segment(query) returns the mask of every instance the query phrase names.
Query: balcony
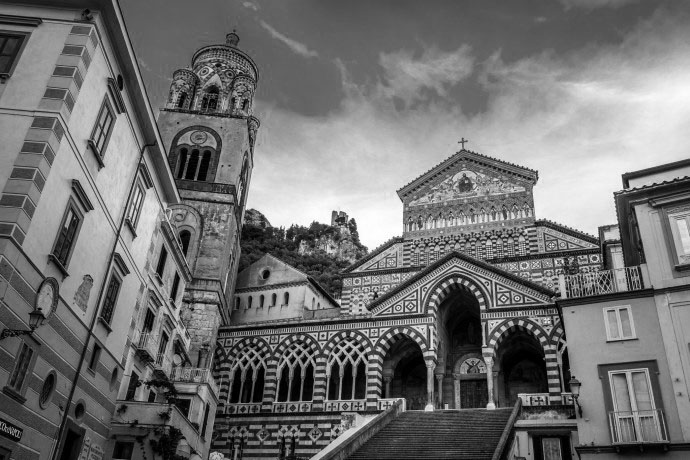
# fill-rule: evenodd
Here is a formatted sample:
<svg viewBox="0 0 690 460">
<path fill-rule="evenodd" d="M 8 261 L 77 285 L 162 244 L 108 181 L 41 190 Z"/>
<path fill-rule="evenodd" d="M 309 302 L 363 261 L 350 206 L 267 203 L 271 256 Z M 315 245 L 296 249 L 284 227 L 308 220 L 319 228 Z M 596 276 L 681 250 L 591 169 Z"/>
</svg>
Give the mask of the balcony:
<svg viewBox="0 0 690 460">
<path fill-rule="evenodd" d="M 575 410 L 574 401 L 571 393 L 561 393 L 560 395 L 550 396 L 549 393 L 520 393 L 516 396 L 521 400 L 521 410 L 519 418 L 521 420 L 575 420 Z"/>
<path fill-rule="evenodd" d="M 637 411 L 625 411 L 609 412 L 609 421 L 613 445 L 648 444 L 656 444 L 669 442 L 667 430 L 664 420 L 663 412 L 660 408 L 655 410 Z"/>
<path fill-rule="evenodd" d="M 643 279 L 647 278 L 646 265 L 642 265 L 608 270 L 603 270 L 594 272 L 580 273 L 572 275 L 559 275 L 559 288 L 561 296 L 564 299 L 608 294 L 633 291 L 644 289 L 644 283 Z"/>
<path fill-rule="evenodd" d="M 219 395 L 219 389 L 209 369 L 184 367 L 177 367 L 172 370 L 171 381 L 176 382 L 185 383 L 208 384 L 215 395 Z"/>
<path fill-rule="evenodd" d="M 172 371 L 172 362 L 170 358 L 164 354 L 160 353 L 156 355 L 153 367 L 155 372 L 159 378 L 166 378 L 170 376 Z"/>
<path fill-rule="evenodd" d="M 148 361 L 150 362 L 154 361 L 158 354 L 157 352 L 158 346 L 158 336 L 148 331 L 136 331 L 132 341 L 136 349 L 137 356 L 144 361 Z"/>
</svg>

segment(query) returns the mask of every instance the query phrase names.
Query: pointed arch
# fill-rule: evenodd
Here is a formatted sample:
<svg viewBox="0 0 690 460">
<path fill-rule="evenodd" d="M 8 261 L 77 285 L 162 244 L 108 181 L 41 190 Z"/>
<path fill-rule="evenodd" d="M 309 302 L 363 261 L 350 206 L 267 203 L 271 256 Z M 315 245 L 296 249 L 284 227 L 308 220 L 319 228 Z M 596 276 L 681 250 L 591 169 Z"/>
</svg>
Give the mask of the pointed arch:
<svg viewBox="0 0 690 460">
<path fill-rule="evenodd" d="M 487 341 L 487 345 L 495 356 L 496 351 L 503 340 L 509 336 L 513 332 L 519 330 L 527 333 L 535 338 L 540 343 L 545 353 L 549 347 L 550 342 L 548 337 L 543 328 L 527 318 L 520 319 L 508 319 L 490 331 Z"/>
<path fill-rule="evenodd" d="M 450 275 L 437 283 L 434 287 L 430 289 L 424 303 L 426 305 L 427 313 L 433 315 L 435 322 L 438 312 L 438 308 L 442 302 L 446 299 L 449 294 L 459 289 L 465 290 L 472 294 L 478 301 L 480 311 L 485 311 L 487 308 L 489 296 L 481 284 L 466 274 L 458 274 Z"/>
<path fill-rule="evenodd" d="M 404 338 L 410 339 L 416 342 L 419 346 L 422 352 L 425 353 L 429 351 L 429 348 L 425 337 L 417 330 L 404 326 L 400 326 L 396 327 L 392 327 L 379 337 L 375 346 L 375 353 L 382 359 L 385 357 L 387 352 L 395 343 Z"/>
</svg>

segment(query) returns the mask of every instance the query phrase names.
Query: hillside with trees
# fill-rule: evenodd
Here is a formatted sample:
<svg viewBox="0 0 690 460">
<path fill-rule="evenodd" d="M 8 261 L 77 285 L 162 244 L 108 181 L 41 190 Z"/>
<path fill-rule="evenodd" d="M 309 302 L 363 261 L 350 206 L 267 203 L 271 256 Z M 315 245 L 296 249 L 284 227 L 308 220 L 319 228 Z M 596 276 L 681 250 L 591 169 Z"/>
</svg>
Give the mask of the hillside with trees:
<svg viewBox="0 0 690 460">
<path fill-rule="evenodd" d="M 331 294 L 339 295 L 342 287 L 341 272 L 356 260 L 366 255 L 368 251 L 360 242 L 355 219 L 350 219 L 345 226 L 335 227 L 314 221 L 309 227 L 293 225 L 287 229 L 272 227 L 261 213 L 255 210 L 248 210 L 242 230 L 241 241 L 241 254 L 239 266 L 240 271 L 259 259 L 267 252 L 312 277 Z"/>
</svg>

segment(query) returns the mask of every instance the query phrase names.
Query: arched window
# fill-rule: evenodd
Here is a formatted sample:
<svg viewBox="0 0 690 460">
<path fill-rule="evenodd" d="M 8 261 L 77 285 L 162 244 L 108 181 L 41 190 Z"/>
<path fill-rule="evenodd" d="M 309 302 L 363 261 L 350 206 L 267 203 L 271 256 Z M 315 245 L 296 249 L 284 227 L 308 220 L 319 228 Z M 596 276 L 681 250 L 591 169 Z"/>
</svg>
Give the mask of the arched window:
<svg viewBox="0 0 690 460">
<path fill-rule="evenodd" d="M 266 366 L 264 358 L 254 346 L 247 346 L 240 351 L 232 366 L 230 373 L 228 403 L 257 403 L 262 401 L 263 397 Z"/>
<path fill-rule="evenodd" d="M 490 259 L 494 257 L 494 252 L 493 243 L 491 239 L 487 239 L 486 242 L 486 259 Z"/>
<path fill-rule="evenodd" d="M 211 86 L 206 92 L 202 98 L 201 111 L 216 111 L 218 104 L 219 91 L 216 86 Z"/>
<path fill-rule="evenodd" d="M 253 300 L 252 296 L 249 296 L 248 298 L 248 302 L 247 309 L 251 309 L 252 308 L 252 304 Z"/>
<path fill-rule="evenodd" d="M 320 307 L 320 303 L 321 302 L 317 303 L 317 309 L 318 309 L 322 308 Z"/>
<path fill-rule="evenodd" d="M 515 255 L 515 245 L 514 240 L 511 236 L 507 239 L 506 250 L 506 256 L 511 257 Z"/>
<path fill-rule="evenodd" d="M 235 310 L 239 310 L 240 306 L 240 298 L 238 297 L 235 298 L 235 303 L 234 308 Z"/>
<path fill-rule="evenodd" d="M 289 293 L 287 292 L 285 292 L 283 298 L 283 305 L 287 306 L 289 303 Z"/>
<path fill-rule="evenodd" d="M 504 243 L 502 238 L 498 238 L 495 245 L 496 257 L 500 257 L 499 258 L 504 256 Z"/>
<path fill-rule="evenodd" d="M 183 108 L 187 98 L 187 93 L 185 92 L 181 92 L 179 96 L 177 104 L 177 108 Z"/>
<path fill-rule="evenodd" d="M 326 368 L 327 382 L 327 394 L 329 400 L 340 400 L 363 399 L 366 397 L 366 377 L 367 357 L 363 345 L 352 338 L 346 338 L 338 343 L 329 355 Z"/>
<path fill-rule="evenodd" d="M 509 218 L 508 215 L 508 210 L 505 205 L 503 206 L 502 207 L 502 215 L 504 220 L 507 220 Z"/>
<path fill-rule="evenodd" d="M 191 233 L 187 230 L 183 230 L 179 234 L 183 252 L 186 257 L 188 253 L 188 250 L 191 238 Z"/>
<path fill-rule="evenodd" d="M 246 112 L 249 106 L 249 101 L 248 99 L 244 99 L 242 105 L 242 110 Z"/>
<path fill-rule="evenodd" d="M 316 351 L 311 347 L 303 343 L 294 343 L 288 348 L 280 359 L 277 369 L 277 373 L 278 379 L 276 393 L 278 402 L 295 401 L 311 401 L 313 397 L 314 380 L 315 360 Z"/>
<path fill-rule="evenodd" d="M 311 306 L 312 310 L 314 309 L 315 305 L 315 298 L 312 298 Z"/>
<path fill-rule="evenodd" d="M 518 254 L 521 255 L 527 255 L 527 248 L 526 241 L 524 237 L 525 236 L 520 235 L 518 241 Z"/>
<path fill-rule="evenodd" d="M 236 106 L 236 98 L 234 97 L 232 97 L 230 101 L 230 111 L 234 110 Z"/>
<path fill-rule="evenodd" d="M 259 307 L 260 309 L 264 307 L 264 301 L 265 299 L 263 293 L 259 298 Z"/>
<path fill-rule="evenodd" d="M 182 179 L 184 175 L 186 164 L 187 166 L 188 154 L 188 149 L 184 148 L 180 150 L 178 162 L 178 166 L 177 177 L 178 179 Z"/>
<path fill-rule="evenodd" d="M 211 152 L 207 150 L 203 152 L 202 159 L 199 168 L 198 174 L 196 180 L 201 181 L 206 181 L 211 159 Z"/>
<path fill-rule="evenodd" d="M 269 306 L 273 307 L 276 306 L 277 302 L 277 294 L 273 293 L 271 297 L 271 305 Z"/>
<path fill-rule="evenodd" d="M 525 203 L 524 207 L 523 208 L 525 217 L 530 217 L 531 213 L 531 209 L 529 205 L 530 204 Z"/>
<path fill-rule="evenodd" d="M 197 169 L 199 162 L 199 151 L 195 149 L 191 154 L 187 166 L 185 176 L 184 178 L 187 180 L 195 180 Z"/>
</svg>

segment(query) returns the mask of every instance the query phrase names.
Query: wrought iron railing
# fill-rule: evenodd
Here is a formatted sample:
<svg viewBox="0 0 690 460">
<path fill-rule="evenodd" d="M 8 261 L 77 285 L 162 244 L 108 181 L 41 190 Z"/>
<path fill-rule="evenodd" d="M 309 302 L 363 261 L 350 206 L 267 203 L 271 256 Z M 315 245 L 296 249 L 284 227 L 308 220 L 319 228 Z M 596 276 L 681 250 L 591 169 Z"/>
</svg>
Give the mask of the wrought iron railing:
<svg viewBox="0 0 690 460">
<path fill-rule="evenodd" d="M 214 393 L 218 396 L 219 392 L 218 387 L 209 369 L 202 368 L 180 367 L 175 367 L 172 372 L 171 380 L 175 382 L 200 383 L 205 383 L 209 385 Z"/>
<path fill-rule="evenodd" d="M 621 292 L 640 290 L 644 288 L 641 266 L 623 267 L 622 268 L 581 273 L 570 275 L 560 275 L 559 280 L 561 295 L 562 298 L 569 298 L 591 296 Z"/>
<path fill-rule="evenodd" d="M 621 411 L 609 412 L 609 421 L 612 439 L 613 444 L 660 443 L 669 441 L 667 430 L 663 415 L 663 411 L 660 408 L 655 410 L 637 411 Z"/>
</svg>

